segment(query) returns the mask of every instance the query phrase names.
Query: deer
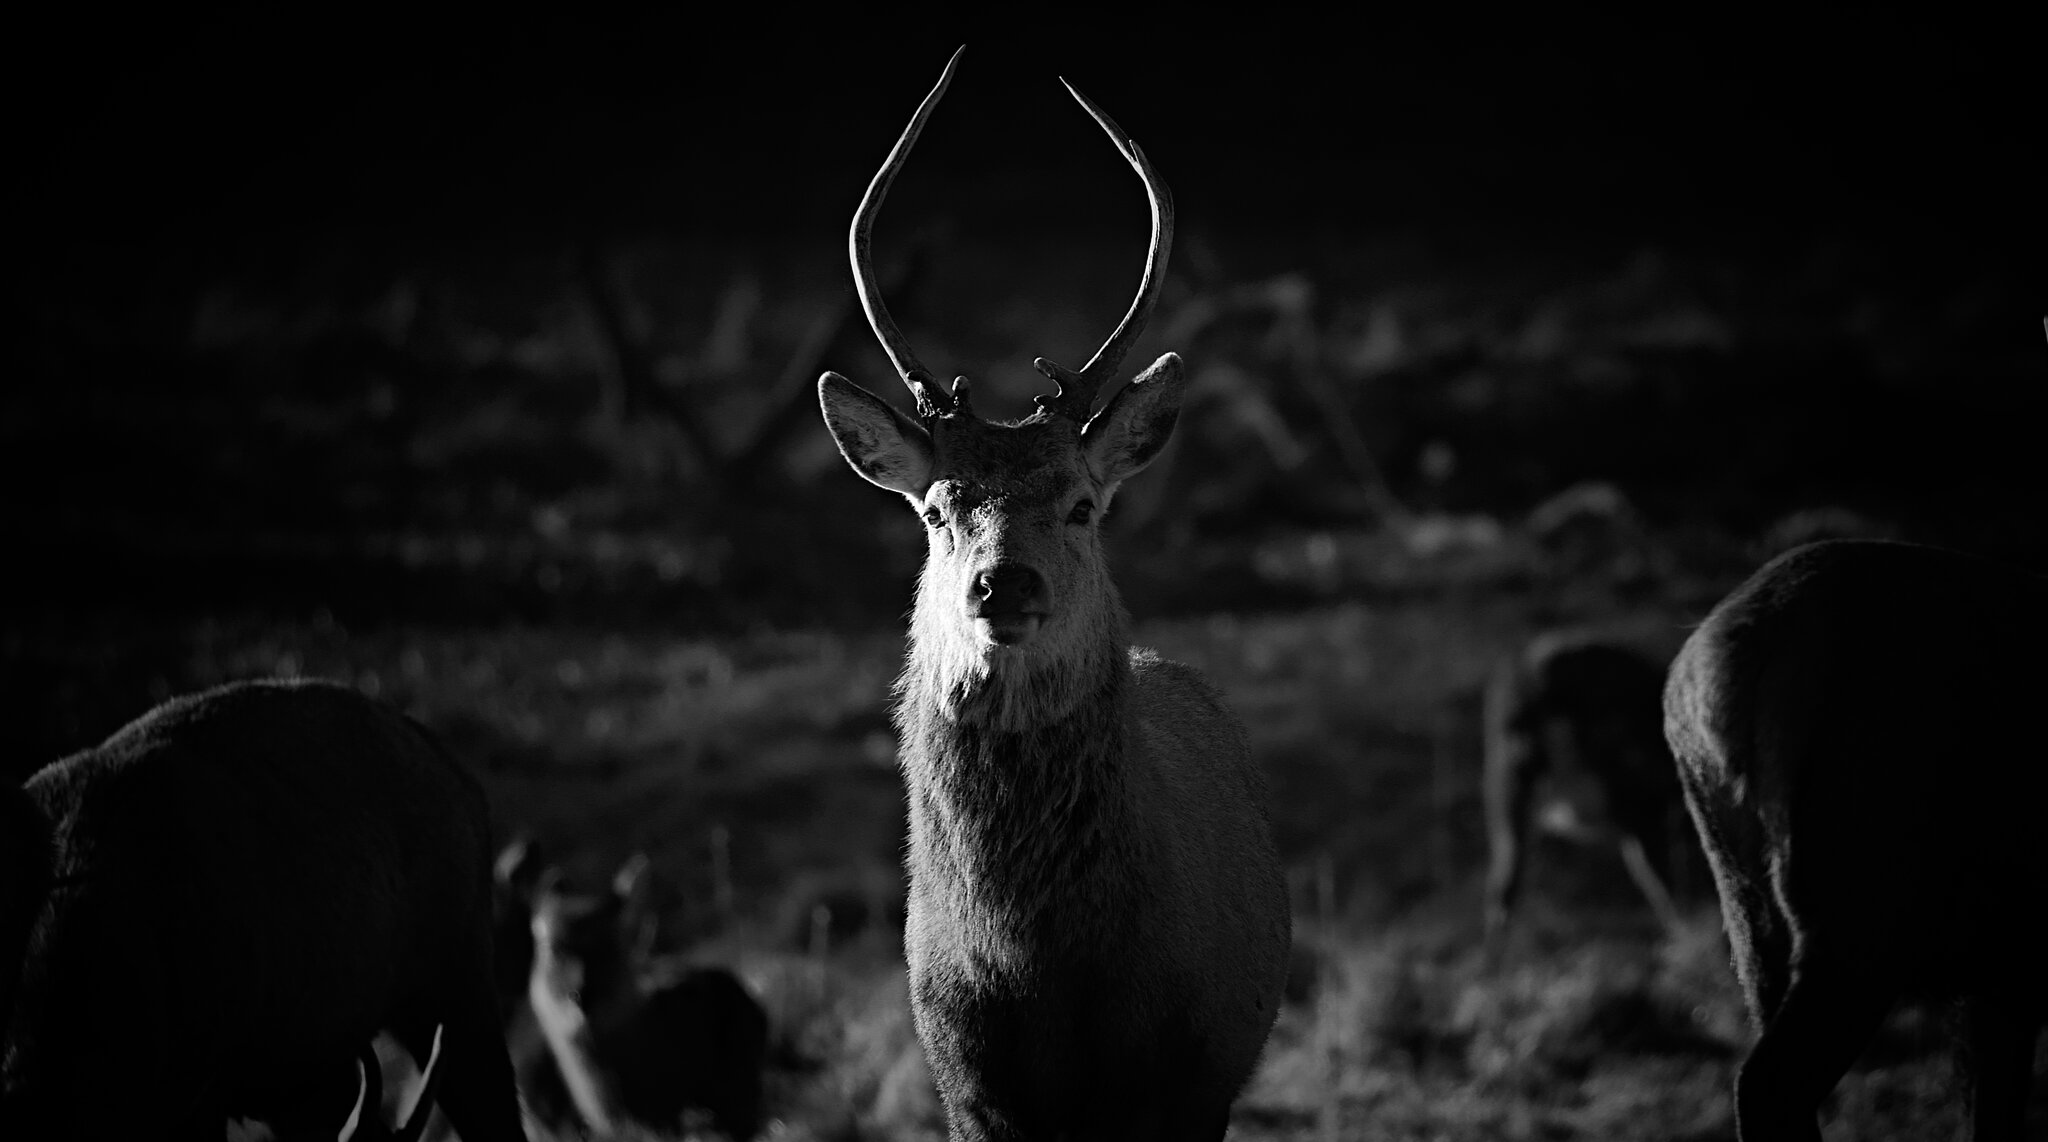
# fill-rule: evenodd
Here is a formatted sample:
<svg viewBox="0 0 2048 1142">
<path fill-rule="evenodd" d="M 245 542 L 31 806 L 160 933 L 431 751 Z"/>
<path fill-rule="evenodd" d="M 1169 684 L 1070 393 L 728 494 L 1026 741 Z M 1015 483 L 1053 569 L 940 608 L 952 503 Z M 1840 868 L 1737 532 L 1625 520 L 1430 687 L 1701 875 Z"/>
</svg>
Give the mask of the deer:
<svg viewBox="0 0 2048 1142">
<path fill-rule="evenodd" d="M 1969 554 L 1903 542 L 1833 539 L 1796 548 L 1767 563 L 1719 603 L 1691 634 L 1671 666 L 1664 695 L 1665 731 L 1718 889 L 1733 967 L 1758 1036 L 1737 1071 L 1733 1103 L 1742 1142 L 1820 1138 L 1818 1108 L 1902 997 L 1955 1003 L 1957 1061 L 1976 1142 L 2022 1139 L 2037 1039 L 2048 1014 L 2048 837 L 2042 830 L 2048 775 L 2036 724 L 2041 695 L 2048 690 L 2048 579 Z"/>
<path fill-rule="evenodd" d="M 1675 769 L 1663 732 L 1662 697 L 1666 665 L 1625 643 L 1585 630 L 1545 631 L 1499 662 L 1488 683 L 1484 703 L 1485 753 L 1482 781 L 1490 857 L 1483 890 L 1486 946 L 1498 950 L 1516 903 L 1532 838 L 1545 835 L 1617 851 L 1630 877 L 1666 931 L 1678 928 L 1682 916 L 1665 879 L 1682 863 L 1690 832 Z"/>
<path fill-rule="evenodd" d="M 854 217 L 848 243 L 855 285 L 872 329 L 917 404 L 914 418 L 834 371 L 819 380 L 822 415 L 843 456 L 862 478 L 906 498 L 926 525 L 927 552 L 909 622 L 907 662 L 895 686 L 894 715 L 907 794 L 909 891 L 905 945 L 914 1027 L 928 1057 L 954 1139 L 1219 1139 L 1233 1101 L 1255 1067 L 1278 1010 L 1292 934 L 1287 889 L 1247 732 L 1203 674 L 1129 643 L 1129 618 L 1109 573 L 1100 524 L 1118 489 L 1167 445 L 1185 391 L 1181 358 L 1166 352 L 1096 410 L 1096 399 L 1140 334 L 1158 298 L 1172 241 L 1172 199 L 1141 149 L 1093 102 L 1061 80 L 1143 181 L 1152 218 L 1150 245 L 1137 298 L 1103 347 L 1077 372 L 1039 357 L 1033 364 L 1056 387 L 1021 421 L 989 421 L 974 413 L 965 376 L 944 392 L 914 355 L 881 299 L 869 239 L 880 204 L 958 66 L 957 51 L 873 179 Z"/>
<path fill-rule="evenodd" d="M 610 893 L 616 902 L 590 896 L 571 908 L 560 869 L 548 862 L 538 840 L 521 833 L 501 848 L 494 867 L 495 962 L 508 1046 L 528 1119 L 556 1131 L 587 1125 L 586 1108 L 597 1121 L 609 1121 L 626 1113 L 608 1101 L 590 1102 L 589 1093 L 606 1089 L 602 1081 L 586 1079 L 584 1109 L 579 1109 L 557 1060 L 558 1050 L 567 1051 L 576 1067 L 603 1069 L 587 1049 L 557 1035 L 553 1042 L 539 1017 L 542 1010 L 554 1016 L 554 1030 L 584 1020 L 575 989 L 556 986 L 570 963 L 580 966 L 591 961 L 618 966 L 609 978 L 625 981 L 633 971 L 633 961 L 650 959 L 654 942 L 648 935 L 659 924 L 651 896 L 660 891 L 649 857 L 636 851 L 613 874 Z M 535 913 L 545 900 L 549 916 L 558 917 L 571 910 L 593 911 L 603 905 L 613 924 L 582 923 L 570 940 L 557 924 L 551 931 L 550 959 L 554 965 L 539 983 L 544 1002 L 538 1011 L 530 998 L 535 988 Z"/>
<path fill-rule="evenodd" d="M 508 1142 L 525 1138 L 493 986 L 489 811 L 480 785 L 422 724 L 350 688 L 317 680 L 239 682 L 166 701 L 96 745 L 45 766 L 7 796 L 0 906 L 0 1135 L 56 1139 L 134 1137 L 221 1138 L 228 1119 L 275 1120 L 283 1134 L 335 1137 L 355 1098 L 367 1104 L 362 1052 L 382 1032 L 431 1069 L 434 1101 L 466 1142 Z"/>
<path fill-rule="evenodd" d="M 735 1142 L 746 1142 L 760 1131 L 769 1026 L 766 1012 L 742 980 L 726 969 L 713 966 L 685 967 L 666 972 L 644 970 L 630 950 L 639 926 L 629 922 L 636 884 L 646 874 L 630 860 L 606 893 L 573 893 L 557 870 L 543 872 L 533 892 L 531 919 L 533 958 L 528 1002 L 553 1063 L 553 1075 L 537 1076 L 561 1087 L 569 1110 L 590 1130 L 606 1135 L 628 1124 L 669 1131 L 692 1118 L 701 1118 Z"/>
</svg>

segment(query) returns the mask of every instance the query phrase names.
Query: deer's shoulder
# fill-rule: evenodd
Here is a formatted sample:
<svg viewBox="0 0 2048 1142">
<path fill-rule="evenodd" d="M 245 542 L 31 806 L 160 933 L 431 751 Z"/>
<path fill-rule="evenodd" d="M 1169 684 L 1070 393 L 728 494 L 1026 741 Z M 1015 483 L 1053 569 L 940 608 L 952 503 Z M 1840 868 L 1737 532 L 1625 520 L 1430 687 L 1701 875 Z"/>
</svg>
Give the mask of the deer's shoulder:
<svg viewBox="0 0 2048 1142">
<path fill-rule="evenodd" d="M 1199 740 L 1213 742 L 1221 736 L 1230 740 L 1241 754 L 1246 748 L 1245 730 L 1217 687 L 1195 666 L 1164 658 L 1149 648 L 1131 647 L 1128 654 L 1133 709 L 1147 736 L 1156 741 Z"/>
</svg>

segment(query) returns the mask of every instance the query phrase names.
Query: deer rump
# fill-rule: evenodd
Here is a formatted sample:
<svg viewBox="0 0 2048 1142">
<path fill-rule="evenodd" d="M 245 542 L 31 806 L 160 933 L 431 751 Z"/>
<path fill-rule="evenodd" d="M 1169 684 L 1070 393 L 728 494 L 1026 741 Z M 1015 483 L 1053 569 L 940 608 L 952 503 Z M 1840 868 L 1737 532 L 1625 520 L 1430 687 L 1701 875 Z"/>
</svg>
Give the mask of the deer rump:
<svg viewBox="0 0 2048 1142">
<path fill-rule="evenodd" d="M 2043 907 L 2048 900 L 2048 845 L 2041 817 L 2048 804 L 2048 767 L 2034 723 L 2047 683 L 2048 581 L 1955 552 L 1899 543 L 1836 540 L 1795 549 L 1767 565 L 1716 608 L 1675 659 L 1666 690 L 1666 727 L 1688 801 L 1720 889 L 1735 966 L 1761 1037 L 1737 1080 L 1738 1116 L 1746 1139 L 1811 1129 L 1815 1109 L 1901 996 L 1962 1000 L 1969 1046 L 1963 1060 L 1978 1082 L 1980 1112 L 2018 1124 L 2033 1063 L 2033 1043 L 2048 1007 Z"/>
<path fill-rule="evenodd" d="M 46 841 L 25 878 L 44 882 L 13 905 L 20 958 L 0 963 L 17 984 L 0 1057 L 0 1123 L 41 1137 L 220 1136 L 225 1117 L 347 1116 L 360 1087 L 362 1046 L 386 1029 L 422 1064 L 443 1027 L 436 1100 L 469 1142 L 523 1137 L 491 980 L 491 846 L 482 790 L 422 727 L 390 709 L 331 683 L 241 683 L 167 702 L 96 747 L 51 764 L 25 783 Z"/>
</svg>

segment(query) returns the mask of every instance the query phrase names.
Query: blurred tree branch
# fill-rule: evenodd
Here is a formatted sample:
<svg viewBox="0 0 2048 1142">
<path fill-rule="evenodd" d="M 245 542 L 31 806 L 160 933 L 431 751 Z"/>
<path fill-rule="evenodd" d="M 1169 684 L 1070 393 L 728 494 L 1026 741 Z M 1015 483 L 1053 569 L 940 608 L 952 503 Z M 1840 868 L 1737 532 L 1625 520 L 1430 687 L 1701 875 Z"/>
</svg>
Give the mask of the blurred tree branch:
<svg viewBox="0 0 2048 1142">
<path fill-rule="evenodd" d="M 851 290 L 840 290 L 806 327 L 782 370 L 765 395 L 763 411 L 742 437 L 724 466 L 728 475 L 742 482 L 764 466 L 770 454 L 781 446 L 793 426 L 811 423 L 815 408 L 814 386 L 828 356 L 857 310 Z M 883 271 L 882 291 L 888 296 L 901 299 L 915 292 L 929 263 L 929 252 L 939 244 L 947 227 L 942 223 L 920 229 L 907 244 L 903 259 Z"/>
<path fill-rule="evenodd" d="M 1327 437 L 1376 521 L 1402 531 L 1413 521 L 1414 512 L 1394 493 L 1326 364 L 1325 345 L 1315 317 L 1315 287 L 1303 273 L 1289 273 L 1250 283 L 1229 283 L 1211 257 L 1195 253 L 1188 276 L 1194 292 L 1176 307 L 1160 332 L 1163 345 L 1182 346 L 1197 360 L 1192 387 L 1197 394 L 1225 403 L 1234 426 L 1247 430 L 1280 470 L 1298 469 L 1306 458 L 1301 429 L 1289 421 L 1272 390 L 1273 383 L 1293 383 L 1316 409 L 1319 430 Z M 1157 496 L 1141 499 L 1127 511 L 1134 527 L 1145 527 L 1166 505 Z M 1161 463 L 1174 463 L 1171 449 Z"/>
<path fill-rule="evenodd" d="M 641 338 L 630 328 L 627 299 L 608 257 L 595 240 L 578 242 L 573 259 L 577 277 L 600 332 L 610 350 L 615 370 L 605 395 L 605 408 L 617 424 L 658 411 L 680 431 L 691 453 L 688 462 L 702 475 L 716 473 L 718 448 L 687 401 L 675 396 L 659 382 L 651 356 Z"/>
<path fill-rule="evenodd" d="M 857 311 L 850 289 L 834 293 L 805 326 L 782 370 L 760 394 L 761 413 L 728 446 L 722 446 L 701 418 L 697 406 L 675 386 L 662 383 L 645 340 L 632 328 L 630 300 L 612 263 L 597 241 L 578 242 L 574 255 L 577 278 L 616 368 L 606 387 L 604 408 L 615 424 L 657 416 L 676 426 L 689 453 L 685 461 L 695 475 L 722 486 L 745 485 L 783 442 L 794 425 L 805 422 L 814 407 L 812 384 Z M 694 379 L 710 376 L 744 379 L 751 363 L 734 345 L 742 336 L 746 316 L 725 305 L 685 376 Z M 916 290 L 930 252 L 946 228 L 938 224 L 919 231 L 907 245 L 905 257 L 884 273 L 883 289 L 900 298 Z"/>
</svg>

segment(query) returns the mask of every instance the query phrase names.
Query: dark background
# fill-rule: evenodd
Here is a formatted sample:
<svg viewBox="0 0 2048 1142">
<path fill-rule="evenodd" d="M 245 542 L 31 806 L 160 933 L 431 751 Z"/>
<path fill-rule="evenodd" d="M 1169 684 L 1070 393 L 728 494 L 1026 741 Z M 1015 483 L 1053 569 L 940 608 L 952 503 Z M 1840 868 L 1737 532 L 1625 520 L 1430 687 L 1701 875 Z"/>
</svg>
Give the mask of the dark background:
<svg viewBox="0 0 2048 1142">
<path fill-rule="evenodd" d="M 921 152 L 916 175 L 974 198 L 973 225 L 997 229 L 1118 223 L 1095 182 L 1124 180 L 1113 154 L 1074 120 L 1052 77 L 1063 74 L 1121 116 L 1167 170 L 1192 224 L 1256 233 L 1407 232 L 1418 229 L 1780 239 L 1834 230 L 1866 240 L 1991 239 L 2014 256 L 2040 240 L 2038 213 L 2040 74 L 2023 24 L 1964 14 L 1814 18 L 1401 17 L 1170 19 L 1157 31 L 1108 17 L 1064 27 L 877 17 L 878 29 L 788 14 L 770 34 L 742 15 L 727 33 L 694 13 L 621 10 L 526 21 L 248 11 L 29 25 L 16 42 L 15 142 L 37 236 L 61 247 L 99 240 L 192 240 L 223 255 L 338 234 L 417 247 L 593 227 L 816 239 L 838 229 L 852 194 L 955 45 L 971 44 L 962 81 L 946 102 L 947 143 Z"/>
<path fill-rule="evenodd" d="M 1024 412 L 1038 353 L 1078 364 L 1126 305 L 1143 254 L 1145 208 L 1136 180 L 1053 79 L 1065 74 L 1129 128 L 1172 185 L 1182 221 L 1173 279 L 1140 356 L 1166 349 L 1236 370 L 1190 411 L 1177 475 L 1130 508 L 1118 569 L 1139 614 L 1271 607 L 1429 585 L 1434 570 L 1392 572 L 1373 552 L 1390 514 L 1506 522 L 1584 480 L 1610 481 L 1683 571 L 1696 556 L 1721 577 L 1753 564 L 1756 535 L 1793 511 L 1837 510 L 1880 530 L 2044 565 L 2037 438 L 2048 409 L 2041 67 L 2026 29 L 1966 15 L 1838 20 L 1416 16 L 1164 11 L 1062 24 L 1006 15 L 744 13 L 729 25 L 681 9 L 519 19 L 338 10 L 38 17 L 12 38 L 10 114 L 15 359 L 3 399 L 13 589 L 2 613 L 24 758 L 71 740 L 38 720 L 56 679 L 132 697 L 119 668 L 64 665 L 91 631 L 117 660 L 199 616 L 338 617 L 349 623 L 588 621 L 728 632 L 765 624 L 892 627 L 920 551 L 910 517 L 837 464 L 806 402 L 821 367 L 897 393 L 857 314 L 807 343 L 816 318 L 848 307 L 843 230 L 867 179 L 954 46 L 970 43 L 960 74 L 882 218 L 883 261 L 913 264 L 893 306 L 930 365 L 981 379 L 985 411 Z M 1256 552 L 1308 535 L 1346 557 L 1310 585 L 1252 567 Z M 1267 404 L 1298 448 L 1291 458 L 1246 435 L 1229 383 Z M 1238 290 L 1255 299 L 1183 345 L 1163 341 L 1175 316 Z"/>
</svg>

